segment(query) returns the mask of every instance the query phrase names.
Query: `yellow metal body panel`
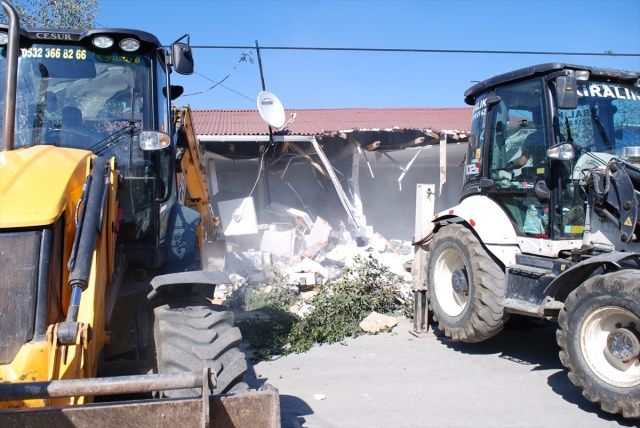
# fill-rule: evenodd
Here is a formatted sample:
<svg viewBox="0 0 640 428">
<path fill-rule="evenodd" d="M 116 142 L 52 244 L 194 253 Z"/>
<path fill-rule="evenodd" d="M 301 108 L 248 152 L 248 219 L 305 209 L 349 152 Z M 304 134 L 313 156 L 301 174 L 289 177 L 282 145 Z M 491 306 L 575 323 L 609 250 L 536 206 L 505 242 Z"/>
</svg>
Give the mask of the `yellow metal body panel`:
<svg viewBox="0 0 640 428">
<path fill-rule="evenodd" d="M 99 355 L 105 344 L 105 303 L 106 291 L 113 281 L 116 235 L 118 178 L 114 159 L 111 159 L 109 175 L 110 181 L 101 231 L 97 238 L 87 289 L 82 294 L 78 316 L 79 332 L 74 345 L 62 346 L 57 343 L 57 323 L 64 321 L 60 313 L 58 319 L 50 319 L 46 340 L 25 343 L 10 364 L 0 365 L 0 382 L 24 382 L 95 377 Z M 8 210 L 0 212 L 0 228 L 49 225 L 64 215 L 62 260 L 52 261 L 63 265 L 62 274 L 61 306 L 65 312 L 70 298 L 66 265 L 70 256 L 76 228 L 73 218 L 74 211 L 82 192 L 82 186 L 87 175 L 91 173 L 92 152 L 44 146 L 2 153 L 0 160 L 9 164 L 2 165 L 0 187 L 2 191 L 2 202 L 8 204 Z M 73 397 L 68 399 L 29 400 L 9 402 L 0 402 L 0 407 L 35 407 L 83 403 L 90 401 L 90 397 Z M 5 184 L 5 179 L 24 181 L 19 185 Z M 24 204 L 24 209 L 13 209 L 13 204 Z M 20 218 L 21 211 L 33 214 Z M 20 197 L 20 191 L 26 194 Z"/>
<path fill-rule="evenodd" d="M 81 189 L 85 177 L 86 161 L 93 154 L 87 151 L 49 146 L 35 146 L 17 150 L 0 152 L 0 228 L 10 228 L 40 226 L 52 224 L 58 219 L 67 206 L 74 190 Z"/>
<path fill-rule="evenodd" d="M 5 365 L 0 365 L 0 382 L 27 382 L 48 380 L 48 368 L 51 351 L 51 347 L 48 341 L 44 340 L 43 341 L 27 343 L 20 350 L 11 364 Z M 33 400 L 6 402 L 0 402 L 0 408 L 35 407 L 43 406 L 45 400 Z"/>
</svg>

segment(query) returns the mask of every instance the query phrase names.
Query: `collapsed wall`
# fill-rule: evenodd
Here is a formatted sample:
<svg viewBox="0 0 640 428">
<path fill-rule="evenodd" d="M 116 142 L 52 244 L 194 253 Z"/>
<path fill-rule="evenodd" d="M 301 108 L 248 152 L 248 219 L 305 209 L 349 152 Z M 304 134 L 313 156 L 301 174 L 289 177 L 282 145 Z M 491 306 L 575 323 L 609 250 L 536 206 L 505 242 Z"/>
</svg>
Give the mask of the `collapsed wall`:
<svg viewBox="0 0 640 428">
<path fill-rule="evenodd" d="M 224 241 L 224 268 L 236 282 L 262 282 L 269 272 L 276 270 L 286 273 L 292 282 L 303 288 L 333 280 L 356 256 L 373 257 L 409 282 L 411 278 L 404 267 L 413 259 L 412 241 L 423 237 L 414 236 L 416 189 L 418 183 L 439 183 L 441 175 L 439 142 L 437 134 L 395 131 L 347 132 L 306 138 L 279 138 L 274 144 L 251 142 L 200 142 L 207 153 L 212 205 L 215 214 L 221 221 L 219 241 Z M 439 209 L 457 203 L 462 183 L 462 164 L 466 147 L 463 134 L 453 134 L 446 145 L 446 184 L 436 186 Z"/>
</svg>

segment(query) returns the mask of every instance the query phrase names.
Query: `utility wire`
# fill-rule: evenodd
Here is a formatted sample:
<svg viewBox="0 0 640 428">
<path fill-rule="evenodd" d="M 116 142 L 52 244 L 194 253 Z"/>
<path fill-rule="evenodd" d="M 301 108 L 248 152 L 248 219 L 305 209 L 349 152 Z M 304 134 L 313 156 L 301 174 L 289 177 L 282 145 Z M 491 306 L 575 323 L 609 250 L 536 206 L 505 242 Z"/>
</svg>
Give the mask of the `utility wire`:
<svg viewBox="0 0 640 428">
<path fill-rule="evenodd" d="M 225 89 L 239 96 L 244 98 L 254 104 L 256 103 L 256 100 L 240 92 L 221 83 L 220 82 L 220 86 Z"/>
<path fill-rule="evenodd" d="M 242 54 L 228 74 L 221 79 L 216 81 L 201 73 L 194 71 L 194 73 L 211 82 L 213 82 L 213 85 L 203 90 L 183 95 L 183 97 L 196 95 L 204 93 L 209 91 L 215 88 L 220 85 L 232 75 L 236 70 L 241 62 L 247 62 L 253 63 L 252 53 L 249 49 L 247 51 L 242 53 Z"/>
<path fill-rule="evenodd" d="M 356 52 L 385 52 L 408 53 L 441 53 L 464 54 L 492 54 L 515 55 L 554 55 L 577 56 L 607 56 L 630 57 L 640 57 L 640 53 L 618 53 L 608 50 L 604 52 L 546 51 L 503 50 L 482 50 L 460 49 L 428 49 L 406 48 L 370 48 L 348 47 L 320 47 L 298 46 L 260 46 L 260 50 L 315 51 L 333 51 Z M 234 45 L 193 45 L 192 48 L 197 49 L 237 49 L 250 50 L 255 49 L 255 46 Z"/>
</svg>

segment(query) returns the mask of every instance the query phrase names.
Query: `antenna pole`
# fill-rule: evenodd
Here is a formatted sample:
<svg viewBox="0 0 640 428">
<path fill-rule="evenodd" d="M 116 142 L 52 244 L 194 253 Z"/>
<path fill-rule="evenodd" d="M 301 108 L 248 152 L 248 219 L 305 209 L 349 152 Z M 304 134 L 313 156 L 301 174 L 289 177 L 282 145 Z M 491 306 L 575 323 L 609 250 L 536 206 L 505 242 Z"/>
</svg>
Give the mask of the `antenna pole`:
<svg viewBox="0 0 640 428">
<path fill-rule="evenodd" d="M 260 52 L 260 48 L 257 39 L 255 45 L 258 61 L 262 90 L 265 91 L 266 89 L 261 58 Z M 264 175 L 266 187 L 266 193 L 267 201 L 270 205 L 271 199 L 269 188 L 268 177 L 267 172 L 268 166 L 268 162 L 266 162 L 264 170 Z M 264 158 L 269 147 L 274 147 L 275 143 L 273 137 L 272 127 L 269 124 L 268 128 L 269 132 L 269 145 L 262 154 Z"/>
<path fill-rule="evenodd" d="M 262 89 L 264 92 L 266 89 L 262 64 L 260 53 L 260 49 L 257 39 L 255 42 L 255 46 L 257 54 L 261 81 Z M 272 129 L 272 128 L 269 124 L 269 137 L 270 145 L 273 146 L 274 144 Z"/>
<path fill-rule="evenodd" d="M 257 55 L 259 68 L 261 81 L 263 91 L 266 90 L 264 77 L 262 64 L 261 60 L 260 49 L 257 39 L 255 42 L 255 46 Z"/>
</svg>

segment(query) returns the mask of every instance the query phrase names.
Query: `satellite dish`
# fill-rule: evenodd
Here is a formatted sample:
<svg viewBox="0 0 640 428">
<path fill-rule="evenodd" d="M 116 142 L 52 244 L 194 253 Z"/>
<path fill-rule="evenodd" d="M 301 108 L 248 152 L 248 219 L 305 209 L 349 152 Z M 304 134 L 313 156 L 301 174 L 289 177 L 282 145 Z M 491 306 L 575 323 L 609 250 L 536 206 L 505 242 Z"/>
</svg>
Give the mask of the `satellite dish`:
<svg viewBox="0 0 640 428">
<path fill-rule="evenodd" d="M 280 129 L 284 127 L 286 119 L 284 108 L 281 102 L 276 95 L 268 91 L 262 91 L 258 94 L 257 101 L 257 108 L 263 121 L 273 128 Z"/>
</svg>

